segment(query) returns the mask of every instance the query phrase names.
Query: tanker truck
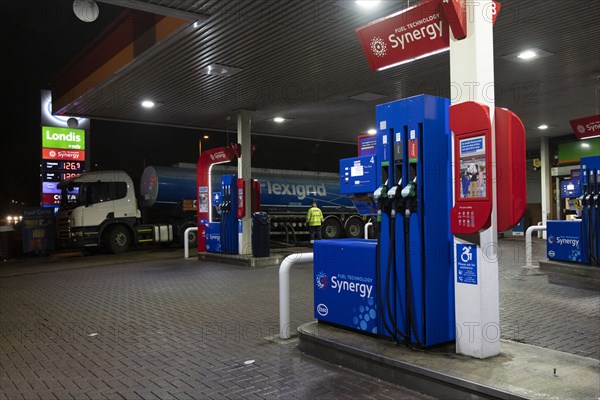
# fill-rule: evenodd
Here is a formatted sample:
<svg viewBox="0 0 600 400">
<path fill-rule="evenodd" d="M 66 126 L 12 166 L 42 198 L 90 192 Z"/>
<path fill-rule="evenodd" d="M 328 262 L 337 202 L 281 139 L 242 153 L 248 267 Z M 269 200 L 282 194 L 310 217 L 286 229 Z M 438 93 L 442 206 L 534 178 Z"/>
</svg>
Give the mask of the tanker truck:
<svg viewBox="0 0 600 400">
<path fill-rule="evenodd" d="M 183 245 L 185 229 L 196 226 L 196 173 L 195 164 L 187 166 L 171 167 L 149 166 L 144 169 L 140 184 L 140 198 L 136 197 L 132 180 L 124 171 L 103 171 L 87 172 L 60 183 L 59 187 L 65 192 L 62 198 L 76 199 L 62 205 L 57 217 L 57 234 L 60 247 L 102 248 L 114 253 L 124 253 L 130 246 L 148 243 L 177 244 Z M 339 194 L 339 175 L 330 173 L 252 168 L 252 177 L 261 183 L 261 210 L 269 213 L 273 240 L 277 237 L 289 243 L 295 242 L 298 235 L 306 234 L 305 216 L 312 200 L 316 200 L 324 213 L 323 238 L 363 237 L 364 221 L 358 214 L 349 197 Z M 218 195 L 222 175 L 235 174 L 237 169 L 231 166 L 215 165 L 211 172 L 211 192 Z M 219 217 L 218 201 L 214 201 L 211 207 L 211 221 L 217 221 Z M 190 247 L 196 246 L 197 238 L 193 232 L 189 236 Z M 78 192 L 79 196 L 66 196 Z"/>
<path fill-rule="evenodd" d="M 364 234 L 364 221 L 358 214 L 349 196 L 340 194 L 339 174 L 308 171 L 252 168 L 251 173 L 253 179 L 257 179 L 260 184 L 260 210 L 268 213 L 270 218 L 270 230 L 273 241 L 278 238 L 287 243 L 294 243 L 299 235 L 309 234 L 305 221 L 307 211 L 310 207 L 312 201 L 316 200 L 324 215 L 324 222 L 322 226 L 323 239 L 335 239 L 343 237 L 362 238 Z M 211 187 L 213 200 L 211 217 L 214 222 L 219 218 L 218 203 L 215 198 L 221 191 L 220 184 L 222 175 L 236 174 L 237 168 L 232 166 L 214 165 L 211 171 Z"/>
<path fill-rule="evenodd" d="M 123 171 L 102 171 L 86 172 L 62 182 L 58 186 L 62 191 L 61 199 L 71 199 L 62 203 L 57 216 L 57 235 L 59 248 L 84 248 L 89 249 L 100 248 L 116 254 L 125 252 L 130 246 L 151 243 L 169 244 L 176 243 L 183 245 L 184 233 L 187 228 L 196 226 L 195 187 L 188 185 L 178 168 L 145 168 L 141 180 L 141 198 L 136 197 L 132 178 Z M 188 238 L 190 246 L 197 246 L 197 238 L 193 231 Z M 161 182 L 155 180 L 160 176 Z"/>
<path fill-rule="evenodd" d="M 362 238 L 364 234 L 364 221 L 358 214 L 349 196 L 339 194 L 339 175 L 334 173 L 275 169 L 251 168 L 252 178 L 260 182 L 260 210 L 269 214 L 273 239 L 279 238 L 288 243 L 295 242 L 297 236 L 309 233 L 305 221 L 307 212 L 313 199 L 323 211 L 325 219 L 322 228 L 323 237 L 327 239 L 336 239 L 341 237 Z M 158 205 L 177 204 L 185 193 L 193 193 L 196 189 L 196 164 L 182 164 L 184 168 L 148 166 L 144 171 L 140 188 L 145 207 L 154 207 Z M 218 164 L 211 167 L 210 178 L 211 204 L 209 218 L 211 222 L 220 220 L 221 176 L 226 175 L 236 175 L 237 167 Z"/>
</svg>

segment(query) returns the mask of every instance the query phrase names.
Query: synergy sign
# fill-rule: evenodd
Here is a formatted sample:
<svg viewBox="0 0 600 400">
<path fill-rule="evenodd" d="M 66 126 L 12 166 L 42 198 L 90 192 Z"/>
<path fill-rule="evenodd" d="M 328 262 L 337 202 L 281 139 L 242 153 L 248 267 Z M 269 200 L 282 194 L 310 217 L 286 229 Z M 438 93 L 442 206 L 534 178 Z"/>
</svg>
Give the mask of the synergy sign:
<svg viewBox="0 0 600 400">
<path fill-rule="evenodd" d="M 369 64 L 373 70 L 382 70 L 448 50 L 451 30 L 456 40 L 464 39 L 467 35 L 466 24 L 467 9 L 469 5 L 466 0 L 425 0 L 419 4 L 378 20 L 356 29 L 357 36 Z M 500 9 L 500 3 L 493 0 L 485 10 L 487 20 L 494 24 Z"/>
<path fill-rule="evenodd" d="M 77 129 L 42 126 L 42 147 L 45 148 L 61 149 L 80 150 L 85 150 L 85 130 Z"/>
<path fill-rule="evenodd" d="M 600 137 L 600 114 L 591 116 L 575 119 L 569 121 L 574 132 L 578 139 L 584 139 L 596 137 Z"/>
<path fill-rule="evenodd" d="M 85 151 L 73 150 L 67 150 L 52 148 L 42 148 L 42 154 L 43 160 L 66 160 L 81 161 L 85 161 Z"/>
<path fill-rule="evenodd" d="M 359 41 L 370 65 L 373 70 L 382 70 L 449 49 L 449 26 L 444 17 L 442 7 L 439 1 L 429 0 L 373 22 L 356 30 Z"/>
</svg>

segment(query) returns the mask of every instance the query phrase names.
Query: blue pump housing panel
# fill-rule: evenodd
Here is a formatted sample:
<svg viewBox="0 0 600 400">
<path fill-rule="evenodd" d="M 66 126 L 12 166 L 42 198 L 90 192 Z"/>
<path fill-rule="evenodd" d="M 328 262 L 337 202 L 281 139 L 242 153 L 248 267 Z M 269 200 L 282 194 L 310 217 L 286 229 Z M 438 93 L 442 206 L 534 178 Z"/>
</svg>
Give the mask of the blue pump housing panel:
<svg viewBox="0 0 600 400">
<path fill-rule="evenodd" d="M 378 188 L 376 156 L 363 156 L 361 157 L 349 158 L 340 160 L 340 193 L 345 194 L 372 193 Z"/>
<path fill-rule="evenodd" d="M 206 237 L 206 248 L 207 252 L 218 253 L 222 253 L 221 242 L 221 222 L 212 222 L 207 224 L 205 233 Z"/>
<path fill-rule="evenodd" d="M 585 250 L 586 246 L 582 220 L 575 220 L 573 221 L 547 221 L 547 256 L 551 260 L 586 263 L 590 263 Z"/>
<path fill-rule="evenodd" d="M 371 334 L 376 334 L 378 325 L 379 313 L 377 302 L 375 267 L 376 259 L 376 240 L 346 239 L 338 240 L 319 240 L 314 242 L 314 315 L 316 319 Z"/>
</svg>

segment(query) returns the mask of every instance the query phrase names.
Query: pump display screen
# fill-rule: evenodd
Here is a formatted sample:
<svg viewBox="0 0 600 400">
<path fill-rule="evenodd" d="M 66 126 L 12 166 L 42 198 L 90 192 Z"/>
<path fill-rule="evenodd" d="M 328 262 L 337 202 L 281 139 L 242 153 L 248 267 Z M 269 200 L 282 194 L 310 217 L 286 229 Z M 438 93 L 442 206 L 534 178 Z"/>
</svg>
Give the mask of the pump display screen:
<svg viewBox="0 0 600 400">
<path fill-rule="evenodd" d="M 485 136 L 482 135 L 460 140 L 460 153 L 459 157 L 460 161 L 460 198 L 486 198 L 486 189 L 487 185 L 486 172 L 486 157 Z"/>
</svg>

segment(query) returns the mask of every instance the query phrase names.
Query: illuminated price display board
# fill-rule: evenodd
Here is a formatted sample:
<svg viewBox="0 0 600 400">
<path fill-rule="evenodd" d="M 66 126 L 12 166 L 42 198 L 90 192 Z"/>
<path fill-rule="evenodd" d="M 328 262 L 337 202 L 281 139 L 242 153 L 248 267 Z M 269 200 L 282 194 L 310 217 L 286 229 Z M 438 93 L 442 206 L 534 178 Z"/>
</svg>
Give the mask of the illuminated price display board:
<svg viewBox="0 0 600 400">
<path fill-rule="evenodd" d="M 47 126 L 42 126 L 42 161 L 41 165 L 42 197 L 42 205 L 51 205 L 60 203 L 61 193 L 57 186 L 58 182 L 73 178 L 85 171 L 86 150 L 85 130 Z M 76 197 L 78 193 L 72 193 L 68 197 Z"/>
</svg>

